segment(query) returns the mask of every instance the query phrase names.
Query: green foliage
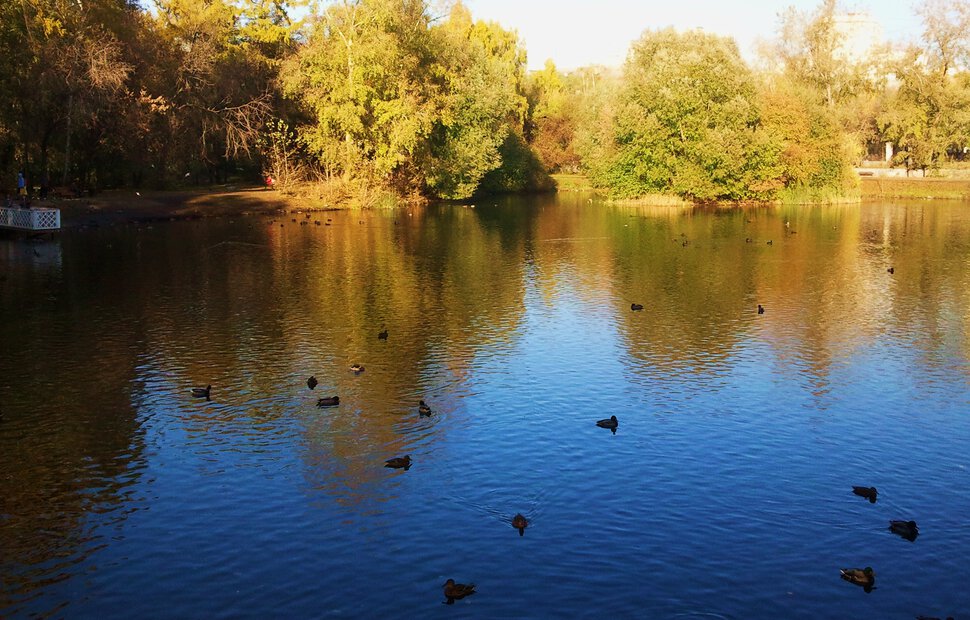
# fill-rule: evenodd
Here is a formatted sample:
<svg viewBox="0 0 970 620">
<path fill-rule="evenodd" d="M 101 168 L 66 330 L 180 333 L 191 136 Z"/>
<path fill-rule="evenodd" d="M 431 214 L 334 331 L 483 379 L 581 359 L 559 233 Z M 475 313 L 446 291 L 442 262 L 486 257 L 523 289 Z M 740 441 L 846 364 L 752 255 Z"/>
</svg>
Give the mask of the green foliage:
<svg viewBox="0 0 970 620">
<path fill-rule="evenodd" d="M 368 0 L 333 4 L 311 30 L 309 41 L 290 64 L 284 76 L 285 93 L 299 101 L 311 113 L 312 121 L 301 128 L 305 140 L 328 174 L 358 175 L 386 178 L 399 165 L 413 156 L 423 136 L 430 131 L 434 110 L 429 98 L 429 85 L 420 81 L 421 69 L 432 64 L 427 17 L 421 0 Z"/>
<path fill-rule="evenodd" d="M 230 170 L 266 171 L 284 185 L 307 178 L 341 178 L 340 188 L 457 199 L 487 191 L 514 191 L 549 187 L 546 171 L 588 172 L 594 182 L 623 197 L 660 193 L 698 200 L 830 199 L 855 193 L 857 182 L 849 163 L 861 159 L 865 145 L 889 139 L 896 145 L 896 164 L 926 170 L 962 153 L 970 140 L 970 12 L 968 0 L 925 0 L 918 11 L 925 23 L 921 47 L 890 63 L 874 58 L 851 63 L 843 47 L 836 0 L 823 0 L 813 13 L 784 12 L 780 39 L 769 56 L 775 67 L 755 79 L 730 40 L 700 33 L 648 32 L 634 45 L 622 75 L 600 66 L 561 74 L 550 60 L 543 69 L 526 76 L 525 52 L 515 32 L 473 18 L 461 2 L 432 3 L 428 0 L 334 0 L 312 5 L 306 22 L 293 24 L 288 13 L 311 0 L 153 0 L 153 11 L 132 0 L 8 0 L 0 3 L 0 170 L 7 180 L 21 166 L 35 180 L 47 173 L 54 183 L 165 185 L 182 178 L 223 180 Z M 451 6 L 448 16 L 434 16 L 432 7 Z"/>
<path fill-rule="evenodd" d="M 257 142 L 264 161 L 262 173 L 269 176 L 273 179 L 275 188 L 286 191 L 294 184 L 305 179 L 306 173 L 303 165 L 304 157 L 304 145 L 297 132 L 282 119 L 275 119 L 267 122 Z"/>
<path fill-rule="evenodd" d="M 878 123 L 885 137 L 896 145 L 893 164 L 905 166 L 907 170 L 937 168 L 949 153 L 961 153 L 970 141 L 970 76 L 965 72 L 954 72 L 955 67 L 965 66 L 970 57 L 970 4 L 963 0 L 931 0 L 920 9 L 924 24 L 922 47 L 911 47 L 906 55 L 898 60 L 893 68 L 898 84 L 886 108 L 878 118 Z"/>
<path fill-rule="evenodd" d="M 575 107 L 575 134 L 572 141 L 573 146 L 580 159 L 582 170 L 587 173 L 591 181 L 595 183 L 595 179 L 602 178 L 614 155 L 613 137 L 610 131 L 622 84 L 620 76 L 608 73 L 600 67 L 588 67 L 569 74 L 567 81 L 568 92 L 573 93 L 577 101 Z"/>
<path fill-rule="evenodd" d="M 133 68 L 126 58 L 126 38 L 135 20 L 135 11 L 124 3 L 96 0 L 83 4 L 56 0 L 20 1 L 0 4 L 0 90 L 5 94 L 0 99 L 0 151 L 4 155 L 3 168 L 24 167 L 35 180 L 46 172 L 54 176 L 55 155 L 59 152 L 105 150 L 106 131 L 116 123 L 117 114 L 127 101 L 126 83 Z"/>
<path fill-rule="evenodd" d="M 154 50 L 156 69 L 145 82 L 145 91 L 155 96 L 150 112 L 160 122 L 175 130 L 177 154 L 183 167 L 187 158 L 209 166 L 251 151 L 263 125 L 271 117 L 276 58 L 264 55 L 259 47 L 253 44 L 252 35 L 270 28 L 269 20 L 275 20 L 274 28 L 285 29 L 286 15 L 279 12 L 261 22 L 251 17 L 244 21 L 243 16 L 252 13 L 254 4 L 233 3 L 228 0 L 155 0 L 159 12 L 153 26 L 157 35 Z M 160 166 L 169 166 L 169 145 L 153 143 L 147 145 Z"/>
<path fill-rule="evenodd" d="M 364 0 L 333 4 L 311 32 L 309 42 L 288 67 L 284 79 L 287 94 L 300 101 L 313 119 L 301 128 L 307 144 L 328 174 L 351 178 L 367 178 L 382 184 L 393 184 L 403 191 L 420 191 L 438 198 L 464 198 L 474 194 L 483 176 L 503 164 L 500 149 L 510 133 L 521 129 L 526 106 L 521 90 L 526 58 L 515 34 L 490 23 L 474 22 L 464 5 L 456 4 L 446 22 L 431 27 L 424 0 Z"/>
<path fill-rule="evenodd" d="M 441 198 L 462 199 L 473 195 L 485 175 L 501 166 L 503 162 L 501 149 L 507 138 L 521 127 L 526 104 L 520 88 L 523 79 L 525 58 L 515 35 L 493 23 L 473 22 L 467 10 L 458 3 L 447 21 L 432 31 L 437 36 L 439 72 L 446 77 L 441 91 L 439 113 L 428 143 L 428 157 L 421 164 L 430 194 Z"/>
<path fill-rule="evenodd" d="M 618 197 L 631 197 L 654 193 L 672 194 L 700 201 L 766 199 L 774 197 L 776 186 L 771 182 L 779 176 L 778 154 L 780 149 L 769 134 L 760 130 L 760 116 L 753 79 L 731 40 L 698 32 L 681 33 L 666 30 L 646 33 L 633 47 L 625 68 L 624 81 L 608 132 L 598 142 L 605 147 L 604 160 L 590 168 L 594 180 L 610 189 Z"/>
<path fill-rule="evenodd" d="M 0 154 L 9 154 L 0 165 L 7 169 L 14 159 L 40 177 L 45 171 L 54 183 L 87 185 L 141 183 L 150 172 L 150 181 L 161 184 L 176 174 L 205 169 L 211 176 L 252 154 L 256 136 L 277 100 L 273 86 L 280 58 L 294 45 L 284 5 L 264 0 L 158 0 L 152 13 L 136 2 L 124 0 L 15 0 L 0 4 L 0 87 L 7 96 L 0 99 Z"/>
<path fill-rule="evenodd" d="M 555 184 L 540 161 L 537 154 L 527 143 L 522 136 L 515 132 L 509 132 L 499 151 L 501 162 L 500 167 L 487 173 L 483 178 L 477 191 L 484 194 L 529 191 L 544 191 L 553 189 Z"/>
<path fill-rule="evenodd" d="M 899 85 L 889 109 L 878 118 L 884 135 L 896 145 L 893 164 L 906 166 L 907 170 L 937 168 L 949 151 L 958 152 L 970 142 L 970 90 L 966 76 L 962 75 L 955 78 L 942 73 L 932 73 L 915 61 L 911 61 L 898 68 Z"/>
<path fill-rule="evenodd" d="M 769 82 L 783 81 L 800 89 L 800 98 L 811 97 L 832 110 L 832 117 L 849 140 L 850 156 L 857 161 L 862 159 L 869 145 L 879 141 L 876 120 L 886 82 L 886 60 L 890 56 L 888 46 L 874 47 L 861 56 L 847 35 L 847 29 L 840 20 L 844 17 L 835 0 L 823 0 L 813 13 L 801 13 L 792 8 L 782 13 L 777 41 L 764 50 L 765 61 L 778 67 L 777 73 L 766 75 Z"/>
</svg>

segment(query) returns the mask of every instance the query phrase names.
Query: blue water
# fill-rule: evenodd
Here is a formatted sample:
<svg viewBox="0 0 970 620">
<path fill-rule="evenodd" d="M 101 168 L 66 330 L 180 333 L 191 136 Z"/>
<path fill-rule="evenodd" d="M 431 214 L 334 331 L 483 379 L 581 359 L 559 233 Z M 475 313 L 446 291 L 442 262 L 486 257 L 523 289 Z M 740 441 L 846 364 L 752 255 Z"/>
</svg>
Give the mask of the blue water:
<svg viewBox="0 0 970 620">
<path fill-rule="evenodd" d="M 401 210 L 313 214 L 329 226 L 253 216 L 65 230 L 51 242 L 0 241 L 0 617 L 133 618 L 452 618 L 779 618 L 965 616 L 970 612 L 970 278 L 970 205 L 962 203 L 869 204 L 819 208 L 675 209 L 612 205 L 581 193 Z M 871 593 L 841 579 L 839 568 L 869 566 L 877 573 Z M 477 585 L 477 594 L 446 606 L 441 587 L 447 578 Z M 912 543 L 887 531 L 889 519 L 917 520 L 921 535 Z M 850 493 L 853 484 L 879 488 L 875 505 Z M 386 458 L 411 455 L 409 470 L 383 468 Z M 213 385 L 211 401 L 191 397 L 190 387 Z M 510 524 L 516 512 L 531 522 L 522 537 Z M 594 424 L 612 414 L 620 421 L 615 434 Z M 341 406 L 318 409 L 316 399 L 336 393 Z M 435 409 L 430 418 L 417 415 L 419 398 Z M 311 392 L 304 382 L 312 373 L 321 383 Z"/>
</svg>

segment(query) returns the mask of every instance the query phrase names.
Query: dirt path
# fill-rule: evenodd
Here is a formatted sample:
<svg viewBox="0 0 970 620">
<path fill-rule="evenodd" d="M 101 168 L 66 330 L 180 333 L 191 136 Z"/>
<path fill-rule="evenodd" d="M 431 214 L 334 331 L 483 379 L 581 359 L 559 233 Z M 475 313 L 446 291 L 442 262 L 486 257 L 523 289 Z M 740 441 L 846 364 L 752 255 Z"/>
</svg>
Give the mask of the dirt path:
<svg viewBox="0 0 970 620">
<path fill-rule="evenodd" d="M 95 224 L 99 225 L 139 221 L 149 221 L 228 216 L 248 214 L 274 214 L 283 211 L 302 209 L 300 201 L 286 196 L 278 192 L 257 187 L 244 188 L 221 188 L 217 190 L 170 191 L 139 191 L 123 190 L 105 191 L 93 197 L 76 199 L 36 200 L 31 204 L 36 207 L 47 206 L 61 209 L 62 226 L 69 227 Z"/>
</svg>

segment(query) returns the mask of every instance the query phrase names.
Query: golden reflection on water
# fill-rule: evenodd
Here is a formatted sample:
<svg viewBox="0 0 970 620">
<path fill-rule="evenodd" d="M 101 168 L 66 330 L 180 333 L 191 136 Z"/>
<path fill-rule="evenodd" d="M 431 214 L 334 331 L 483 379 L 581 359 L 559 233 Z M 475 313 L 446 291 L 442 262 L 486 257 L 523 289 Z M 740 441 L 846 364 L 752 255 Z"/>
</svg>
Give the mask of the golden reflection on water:
<svg viewBox="0 0 970 620">
<path fill-rule="evenodd" d="M 4 608 L 62 578 L 105 542 L 91 538 L 104 521 L 93 514 L 134 509 L 128 489 L 140 481 L 148 433 L 166 427 L 184 432 L 188 443 L 206 443 L 224 434 L 227 450 L 246 450 L 237 437 L 266 442 L 264 430 L 296 418 L 307 486 L 366 513 L 395 494 L 381 463 L 418 445 L 446 451 L 449 443 L 435 417 L 422 421 L 415 411 L 420 398 L 431 401 L 438 417 L 463 418 L 463 394 L 475 389 L 475 375 L 482 358 L 500 358 L 521 342 L 529 316 L 562 303 L 579 303 L 578 312 L 604 312 L 637 371 L 655 376 L 718 374 L 757 343 L 780 371 L 796 375 L 819 397 L 825 397 L 833 368 L 885 336 L 907 340 L 929 368 L 949 357 L 970 358 L 970 218 L 967 206 L 935 203 L 730 209 L 631 207 L 591 202 L 584 196 L 505 200 L 476 208 L 430 207 L 411 211 L 313 214 L 329 226 L 250 218 L 231 223 L 185 223 L 63 236 L 64 260 L 46 272 L 28 264 L 12 263 L 0 306 L 0 342 L 5 343 L 0 390 L 0 547 L 3 551 Z M 335 393 L 341 396 L 339 415 L 316 415 L 315 398 Z M 187 402 L 187 388 L 213 383 L 213 404 Z M 322 382 L 313 393 L 303 383 L 311 373 Z M 359 376 L 348 369 L 356 362 L 367 367 Z M 529 307 L 530 290 L 538 293 L 539 306 Z M 646 305 L 643 313 L 630 312 L 632 301 Z"/>
</svg>

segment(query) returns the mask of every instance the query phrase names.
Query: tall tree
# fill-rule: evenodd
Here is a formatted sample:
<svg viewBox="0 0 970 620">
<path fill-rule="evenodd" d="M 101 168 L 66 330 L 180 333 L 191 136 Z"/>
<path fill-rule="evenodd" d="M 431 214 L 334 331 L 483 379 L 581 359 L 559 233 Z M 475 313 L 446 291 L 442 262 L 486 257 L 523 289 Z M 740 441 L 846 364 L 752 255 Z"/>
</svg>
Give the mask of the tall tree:
<svg viewBox="0 0 970 620">
<path fill-rule="evenodd" d="M 170 137 L 177 140 L 175 153 L 168 145 L 159 145 L 157 165 L 163 169 L 181 166 L 184 170 L 197 161 L 207 168 L 211 177 L 226 160 L 251 153 L 262 128 L 271 115 L 274 98 L 275 57 L 285 45 L 286 15 L 281 9 L 270 13 L 266 20 L 243 19 L 248 7 L 258 18 L 265 15 L 258 10 L 266 6 L 257 4 L 237 5 L 225 0 L 156 0 L 157 12 L 155 31 L 157 37 L 155 69 L 146 81 L 147 104 L 158 125 L 167 127 Z"/>
<path fill-rule="evenodd" d="M 732 40 L 696 31 L 681 33 L 670 29 L 656 32 L 647 31 L 633 46 L 624 69 L 624 81 L 606 141 L 608 148 L 603 163 L 593 163 L 594 179 L 622 197 L 652 193 L 672 194 L 696 200 L 736 200 L 772 198 L 777 188 L 773 181 L 779 176 L 778 157 L 779 146 L 761 128 L 754 81 Z"/>
<path fill-rule="evenodd" d="M 792 6 L 782 14 L 778 42 L 773 51 L 778 55 L 789 78 L 804 83 L 816 90 L 830 107 L 834 107 L 838 101 L 854 93 L 859 83 L 859 72 L 850 60 L 840 52 L 845 37 L 836 26 L 837 0 L 823 0 L 813 14 L 800 13 Z"/>
<path fill-rule="evenodd" d="M 399 190 L 447 198 L 464 198 L 475 192 L 485 174 L 502 166 L 501 148 L 511 132 L 521 133 L 527 104 L 521 89 L 526 58 L 516 36 L 494 24 L 473 21 L 466 7 L 456 3 L 446 21 L 433 26 L 425 0 L 344 0 L 330 6 L 312 27 L 308 43 L 285 68 L 286 94 L 300 102 L 312 120 L 301 128 L 305 141 L 328 175 L 394 186 Z"/>
<path fill-rule="evenodd" d="M 579 158 L 575 149 L 575 137 L 577 117 L 581 104 L 578 100 L 584 96 L 567 92 L 568 85 L 565 76 L 561 75 L 552 60 L 547 60 L 543 69 L 531 74 L 528 85 L 530 105 L 527 136 L 545 166 L 553 172 L 565 171 L 576 172 L 579 167 Z"/>
<path fill-rule="evenodd" d="M 54 173 L 52 155 L 60 155 L 63 166 L 63 176 L 68 176 L 72 167 L 71 151 L 81 136 L 96 143 L 106 123 L 110 124 L 118 102 L 126 97 L 125 85 L 132 66 L 126 61 L 125 37 L 135 18 L 136 7 L 122 0 L 93 0 L 84 4 L 63 0 L 13 0 L 0 7 L 0 57 L 4 66 L 0 72 L 0 89 L 7 95 L 0 107 L 0 125 L 5 128 L 6 143 L 0 150 L 9 158 L 15 155 L 19 164 L 31 168 L 35 177 Z"/>
<path fill-rule="evenodd" d="M 896 69 L 898 85 L 887 109 L 879 118 L 884 136 L 895 144 L 893 164 L 905 166 L 907 170 L 938 168 L 949 152 L 958 153 L 970 142 L 970 85 L 967 74 L 950 76 L 942 72 L 939 65 L 934 67 L 920 61 L 921 51 L 913 48 L 899 63 Z"/>
<path fill-rule="evenodd" d="M 790 8 L 781 14 L 778 35 L 774 43 L 762 51 L 764 63 L 779 70 L 768 72 L 768 82 L 779 82 L 773 87 L 776 91 L 797 92 L 798 97 L 813 96 L 830 109 L 841 130 L 850 136 L 851 158 L 861 160 L 870 142 L 877 140 L 875 116 L 878 112 L 880 93 L 884 90 L 887 76 L 885 66 L 889 46 L 872 45 L 867 51 L 862 49 L 850 39 L 857 16 L 843 12 L 836 0 L 822 0 L 814 12 L 806 13 Z"/>
<path fill-rule="evenodd" d="M 923 60 L 944 77 L 959 66 L 966 70 L 970 64 L 970 0 L 924 0 L 917 11 L 923 21 Z"/>
<path fill-rule="evenodd" d="M 454 7 L 447 21 L 434 29 L 437 48 L 438 70 L 444 79 L 438 100 L 439 108 L 428 142 L 428 158 L 422 164 L 428 187 L 433 195 L 457 199 L 468 197 L 475 192 L 483 176 L 503 165 L 502 148 L 509 141 L 507 154 L 511 154 L 523 131 L 527 102 L 523 91 L 525 54 L 515 33 L 504 30 L 498 24 L 472 20 L 470 12 L 459 2 Z"/>
<path fill-rule="evenodd" d="M 779 161 L 781 171 L 777 185 L 784 200 L 795 201 L 823 202 L 844 199 L 856 194 L 858 178 L 851 166 L 851 138 L 842 130 L 836 112 L 817 97 L 809 86 L 780 77 L 776 77 L 761 88 L 759 96 L 762 126 L 781 146 Z"/>
<path fill-rule="evenodd" d="M 428 18 L 422 0 L 345 0 L 334 4 L 312 25 L 308 43 L 287 67 L 285 81 L 287 94 L 301 102 L 312 115 L 312 122 L 302 128 L 306 141 L 329 175 L 339 174 L 348 179 L 359 176 L 387 179 L 399 164 L 411 158 L 422 136 L 429 132 L 434 112 L 429 97 L 435 86 L 421 79 L 433 63 L 428 32 Z"/>
<path fill-rule="evenodd" d="M 923 37 L 920 46 L 913 46 L 895 62 L 893 68 L 897 83 L 888 107 L 878 118 L 885 137 L 895 143 L 894 163 L 905 166 L 907 170 L 936 168 L 951 153 L 961 152 L 970 140 L 970 77 L 966 72 L 970 58 L 970 3 L 966 0 L 928 0 L 919 10 L 923 23 Z"/>
</svg>

